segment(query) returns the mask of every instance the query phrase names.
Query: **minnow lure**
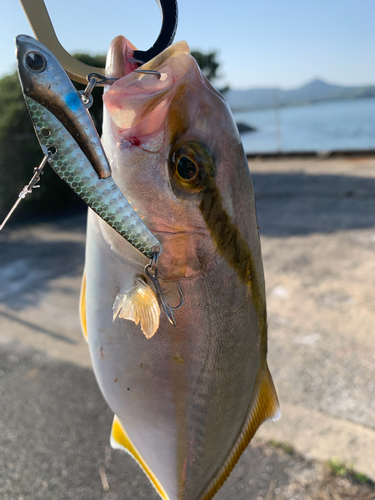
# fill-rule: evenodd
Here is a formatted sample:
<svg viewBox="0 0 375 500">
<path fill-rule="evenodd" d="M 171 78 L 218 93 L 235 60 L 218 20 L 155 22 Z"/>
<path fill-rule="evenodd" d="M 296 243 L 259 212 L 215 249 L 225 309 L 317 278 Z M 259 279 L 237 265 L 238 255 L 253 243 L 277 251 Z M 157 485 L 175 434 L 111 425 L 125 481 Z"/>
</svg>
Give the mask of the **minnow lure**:
<svg viewBox="0 0 375 500">
<path fill-rule="evenodd" d="M 55 56 L 42 44 L 30 36 L 20 35 L 16 39 L 18 71 L 23 93 L 38 140 L 45 155 L 49 155 L 48 161 L 54 170 L 80 197 L 93 210 L 114 229 L 144 255 L 152 259 L 156 246 L 160 255 L 162 247 L 128 202 L 111 176 L 111 169 L 93 122 L 79 94 Z"/>
</svg>

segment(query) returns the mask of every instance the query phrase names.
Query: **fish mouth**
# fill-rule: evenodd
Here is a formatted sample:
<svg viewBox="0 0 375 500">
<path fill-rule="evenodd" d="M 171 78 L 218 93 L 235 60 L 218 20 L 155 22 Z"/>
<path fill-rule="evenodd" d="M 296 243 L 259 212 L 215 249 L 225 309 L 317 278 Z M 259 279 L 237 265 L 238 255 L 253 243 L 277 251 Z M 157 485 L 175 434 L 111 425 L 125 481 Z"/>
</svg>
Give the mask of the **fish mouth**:
<svg viewBox="0 0 375 500">
<path fill-rule="evenodd" d="M 114 134 L 117 142 L 128 147 L 139 147 L 145 151 L 158 152 L 163 147 L 165 125 L 170 106 L 178 83 L 188 70 L 189 65 L 184 59 L 191 58 L 188 45 L 184 42 L 179 42 L 169 47 L 150 61 L 140 66 L 134 56 L 135 47 L 124 37 L 120 36 L 113 40 L 108 53 L 106 67 L 106 77 L 118 79 L 112 86 L 106 88 L 103 99 L 105 109 L 114 125 Z"/>
<path fill-rule="evenodd" d="M 110 78 L 120 79 L 139 68 L 139 65 L 134 57 L 134 52 L 136 48 L 132 43 L 123 36 L 117 36 L 112 42 L 108 54 L 106 64 L 106 76 Z"/>
<path fill-rule="evenodd" d="M 134 57 L 134 53 L 137 49 L 130 41 L 123 36 L 117 36 L 111 43 L 106 62 L 106 77 L 118 79 L 112 86 L 116 93 L 124 91 L 124 84 L 131 84 L 136 79 L 145 80 L 147 83 L 146 88 L 142 86 L 136 89 L 139 94 L 142 90 L 148 92 L 148 88 L 152 87 L 153 84 L 162 84 L 161 87 L 167 87 L 165 80 L 170 76 L 163 74 L 163 69 L 167 69 L 170 63 L 170 59 L 175 59 L 183 54 L 190 54 L 190 49 L 188 45 L 185 41 L 177 42 L 163 50 L 162 52 L 146 63 Z M 173 61 L 172 76 L 174 81 L 182 76 L 186 73 L 187 69 L 183 64 L 176 64 Z M 132 72 L 132 79 L 123 80 Z M 134 70 L 140 70 L 140 74 L 134 74 Z M 143 70 L 146 73 L 142 74 Z"/>
</svg>

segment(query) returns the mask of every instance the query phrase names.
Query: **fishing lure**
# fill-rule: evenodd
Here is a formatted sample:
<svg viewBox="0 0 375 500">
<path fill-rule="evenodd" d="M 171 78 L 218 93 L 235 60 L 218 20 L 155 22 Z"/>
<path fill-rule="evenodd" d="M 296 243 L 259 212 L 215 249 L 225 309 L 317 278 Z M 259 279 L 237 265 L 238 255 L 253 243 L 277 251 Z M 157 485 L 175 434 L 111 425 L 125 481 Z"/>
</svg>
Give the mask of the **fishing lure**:
<svg viewBox="0 0 375 500">
<path fill-rule="evenodd" d="M 18 71 L 23 93 L 39 143 L 51 166 L 55 171 L 80 197 L 87 205 L 145 256 L 152 258 L 156 250 L 161 253 L 163 247 L 142 221 L 128 202 L 112 178 L 109 164 L 93 122 L 79 93 L 74 87 L 61 65 L 52 53 L 38 41 L 27 35 L 20 35 L 16 39 Z"/>
</svg>

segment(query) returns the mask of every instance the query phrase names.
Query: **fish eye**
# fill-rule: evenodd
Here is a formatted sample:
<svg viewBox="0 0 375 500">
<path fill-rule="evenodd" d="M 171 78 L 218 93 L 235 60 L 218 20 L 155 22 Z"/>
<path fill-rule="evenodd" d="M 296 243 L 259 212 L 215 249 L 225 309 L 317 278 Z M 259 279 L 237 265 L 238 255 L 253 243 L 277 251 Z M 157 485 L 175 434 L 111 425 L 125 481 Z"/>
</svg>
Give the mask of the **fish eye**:
<svg viewBox="0 0 375 500">
<path fill-rule="evenodd" d="M 185 180 L 190 180 L 195 178 L 199 169 L 198 168 L 194 161 L 185 156 L 182 156 L 179 160 L 177 164 L 177 172 L 180 177 Z"/>
<path fill-rule="evenodd" d="M 43 55 L 38 52 L 34 51 L 30 51 L 32 52 L 28 52 L 25 56 L 25 64 L 27 68 L 31 71 L 36 73 L 40 73 L 44 71 L 47 65 L 47 63 L 46 59 Z"/>
<path fill-rule="evenodd" d="M 170 163 L 172 172 L 172 178 L 177 186 L 187 193 L 195 193 L 201 191 L 205 185 L 208 178 L 213 172 L 213 158 L 206 148 L 201 143 L 190 141 L 177 146 L 172 155 Z"/>
</svg>

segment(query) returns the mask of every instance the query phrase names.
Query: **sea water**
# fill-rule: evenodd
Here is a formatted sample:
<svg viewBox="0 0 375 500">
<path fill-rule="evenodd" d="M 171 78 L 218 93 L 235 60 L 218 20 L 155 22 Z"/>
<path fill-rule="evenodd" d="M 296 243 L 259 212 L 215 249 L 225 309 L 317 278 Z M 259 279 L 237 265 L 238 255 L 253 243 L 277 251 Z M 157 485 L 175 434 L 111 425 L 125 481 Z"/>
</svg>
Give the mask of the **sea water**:
<svg viewBox="0 0 375 500">
<path fill-rule="evenodd" d="M 339 150 L 352 150 L 375 149 L 375 98 L 363 98 L 361 99 L 329 101 L 303 106 L 242 112 L 235 112 L 234 117 L 237 123 L 241 122 L 257 128 L 256 132 L 245 133 L 241 136 L 246 153 L 282 152 L 301 151 L 316 151 L 321 152 Z"/>
</svg>

